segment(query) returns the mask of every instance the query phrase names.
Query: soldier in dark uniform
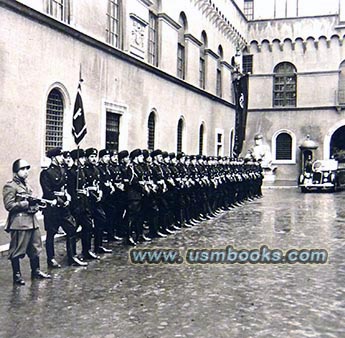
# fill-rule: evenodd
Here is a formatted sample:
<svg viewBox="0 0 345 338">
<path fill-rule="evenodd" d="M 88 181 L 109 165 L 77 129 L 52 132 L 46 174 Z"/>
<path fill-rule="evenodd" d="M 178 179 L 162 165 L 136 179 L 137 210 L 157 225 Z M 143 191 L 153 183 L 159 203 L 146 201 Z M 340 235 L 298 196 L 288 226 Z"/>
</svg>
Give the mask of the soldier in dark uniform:
<svg viewBox="0 0 345 338">
<path fill-rule="evenodd" d="M 125 236 L 126 231 L 126 227 L 124 221 L 124 216 L 126 211 L 127 203 L 127 198 L 125 189 L 129 181 L 127 175 L 127 159 L 129 155 L 128 151 L 124 150 L 118 153 L 114 152 L 113 156 L 111 157 L 110 166 L 109 168 L 111 173 L 113 185 L 115 187 L 115 191 L 113 194 L 113 200 L 115 211 L 114 216 L 113 214 L 114 219 L 115 233 L 114 238 L 119 241 L 123 240 Z"/>
<path fill-rule="evenodd" d="M 67 188 L 69 193 L 71 196 L 71 202 L 70 206 L 71 212 L 75 219 L 77 224 L 81 226 L 82 257 L 85 259 L 99 259 L 100 257 L 95 254 L 91 249 L 93 228 L 93 221 L 88 196 L 86 176 L 84 171 L 86 159 L 84 149 L 76 149 L 71 152 L 71 157 L 75 162 L 68 172 L 68 184 Z"/>
<path fill-rule="evenodd" d="M 99 151 L 99 158 L 98 167 L 100 174 L 100 187 L 103 192 L 102 201 L 101 203 L 106 215 L 105 231 L 107 235 L 107 239 L 110 243 L 116 239 L 114 237 L 115 233 L 115 225 L 114 218 L 116 213 L 114 195 L 115 191 L 115 187 L 113 184 L 113 179 L 112 174 L 110 168 L 110 157 L 111 157 L 109 149 L 103 149 Z"/>
<path fill-rule="evenodd" d="M 68 170 L 69 169 L 73 166 L 74 162 L 74 161 L 71 156 L 71 152 L 69 151 L 63 151 L 63 156 L 64 162 L 63 166 Z"/>
<path fill-rule="evenodd" d="M 129 156 L 131 160 L 127 168 L 128 176 L 129 180 L 127 190 L 127 218 L 128 222 L 126 238 L 127 240 L 127 244 L 136 245 L 138 241 L 142 240 L 143 232 L 143 225 L 142 206 L 144 194 L 144 171 L 142 166 L 143 158 L 142 152 L 140 149 L 136 149 L 131 152 Z"/>
<path fill-rule="evenodd" d="M 69 210 L 70 196 L 67 192 L 67 174 L 65 170 L 62 166 L 63 162 L 63 156 L 60 148 L 55 148 L 48 151 L 47 156 L 52 159 L 49 167 L 41 172 L 40 177 L 40 182 L 43 192 L 43 198 L 48 200 L 55 201 L 55 205 L 48 204 L 43 212 L 45 229 L 47 233 L 46 243 L 47 261 L 49 267 L 54 268 L 58 268 L 60 267 L 59 263 L 55 260 L 54 237 L 58 231 L 59 226 L 61 226 L 66 234 L 66 244 L 68 260 L 68 265 L 85 266 L 88 264 L 79 260 L 76 254 L 76 234 L 77 226 L 74 219 Z"/>
<path fill-rule="evenodd" d="M 106 225 L 106 215 L 101 202 L 102 202 L 103 192 L 100 186 L 100 173 L 97 167 L 97 157 L 98 151 L 94 148 L 88 148 L 85 152 L 87 160 L 84 170 L 86 175 L 87 188 L 89 193 L 89 199 L 91 210 L 92 215 L 94 222 L 94 237 L 95 253 L 112 253 L 112 249 L 108 249 L 103 246 L 103 231 Z"/>
<path fill-rule="evenodd" d="M 30 259 L 30 264 L 32 272 L 32 278 L 39 279 L 43 279 L 50 278 L 50 275 L 43 273 L 40 269 L 39 255 L 42 249 L 41 235 L 38 222 L 35 214 L 39 209 L 37 204 L 29 199 L 31 197 L 32 191 L 27 182 L 27 179 L 30 166 L 25 160 L 19 159 L 14 162 L 12 167 L 13 175 L 13 180 L 6 183 L 3 189 L 3 199 L 4 205 L 9 214 L 5 230 L 11 234 L 10 249 L 9 247 L 8 257 L 11 261 L 13 273 L 13 283 L 19 285 L 24 285 L 25 281 L 22 278 L 20 268 L 20 260 L 27 254 Z"/>
</svg>

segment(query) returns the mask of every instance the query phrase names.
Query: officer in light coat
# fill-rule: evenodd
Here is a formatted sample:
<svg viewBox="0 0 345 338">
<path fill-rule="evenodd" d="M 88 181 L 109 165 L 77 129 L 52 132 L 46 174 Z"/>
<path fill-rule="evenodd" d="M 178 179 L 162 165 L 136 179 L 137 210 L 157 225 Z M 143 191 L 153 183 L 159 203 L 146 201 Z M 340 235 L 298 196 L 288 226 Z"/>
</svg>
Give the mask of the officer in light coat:
<svg viewBox="0 0 345 338">
<path fill-rule="evenodd" d="M 8 257 L 11 261 L 13 272 L 13 283 L 19 285 L 26 285 L 22 277 L 20 269 L 20 259 L 24 257 L 26 253 L 29 256 L 33 279 L 43 279 L 50 278 L 50 275 L 43 273 L 40 269 L 39 255 L 42 249 L 41 235 L 37 219 L 35 214 L 39 209 L 37 202 L 31 199 L 32 191 L 27 182 L 28 174 L 30 166 L 26 160 L 18 159 L 12 164 L 13 179 L 5 184 L 3 188 L 3 200 L 5 208 L 9 213 L 6 226 L 6 231 L 10 233 L 11 237 Z"/>
</svg>

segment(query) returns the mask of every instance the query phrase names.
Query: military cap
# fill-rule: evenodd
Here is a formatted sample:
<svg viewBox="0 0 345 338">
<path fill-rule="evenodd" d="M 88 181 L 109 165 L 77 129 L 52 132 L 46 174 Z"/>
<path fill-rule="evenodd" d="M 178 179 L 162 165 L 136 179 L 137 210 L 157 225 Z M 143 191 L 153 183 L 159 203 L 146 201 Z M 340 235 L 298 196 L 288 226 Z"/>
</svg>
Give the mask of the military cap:
<svg viewBox="0 0 345 338">
<path fill-rule="evenodd" d="M 111 153 L 109 149 L 103 149 L 99 151 L 99 156 L 100 158 L 104 156 L 105 155 L 111 155 Z"/>
<path fill-rule="evenodd" d="M 162 153 L 163 152 L 159 149 L 157 149 L 151 152 L 151 156 L 154 157 L 158 155 L 161 155 Z"/>
<path fill-rule="evenodd" d="M 202 159 L 205 160 L 207 160 L 207 156 L 206 155 L 202 155 Z"/>
<path fill-rule="evenodd" d="M 214 160 L 214 157 L 213 156 L 209 156 L 208 155 L 207 160 L 210 161 Z"/>
<path fill-rule="evenodd" d="M 141 155 L 142 153 L 141 149 L 135 149 L 131 151 L 129 155 L 130 159 L 132 159 L 132 160 L 137 157 Z"/>
<path fill-rule="evenodd" d="M 203 157 L 201 155 L 197 155 L 194 157 L 198 160 L 199 160 Z"/>
<path fill-rule="evenodd" d="M 87 158 L 88 157 L 92 155 L 96 155 L 96 157 L 98 153 L 97 149 L 93 148 L 89 148 L 85 150 L 85 154 Z"/>
<path fill-rule="evenodd" d="M 76 149 L 72 150 L 70 154 L 71 154 L 72 159 L 75 160 L 78 158 L 85 157 L 85 151 L 82 149 Z"/>
<path fill-rule="evenodd" d="M 176 157 L 178 160 L 185 156 L 186 155 L 182 152 L 178 152 L 176 156 Z"/>
<path fill-rule="evenodd" d="M 162 152 L 162 157 L 165 158 L 169 157 L 169 153 L 167 151 L 163 151 L 165 152 Z"/>
<path fill-rule="evenodd" d="M 175 153 L 173 152 L 169 153 L 170 160 L 171 159 L 172 159 L 176 157 Z"/>
<path fill-rule="evenodd" d="M 118 154 L 118 159 L 121 160 L 126 157 L 129 156 L 129 152 L 126 150 L 122 150 L 124 151 L 120 151 Z"/>
<path fill-rule="evenodd" d="M 146 149 L 144 149 L 143 151 L 142 149 L 142 153 L 145 159 L 147 159 L 149 156 L 150 155 L 148 150 Z"/>
<path fill-rule="evenodd" d="M 195 155 L 191 155 L 189 156 L 190 160 L 192 160 L 196 159 L 196 156 Z"/>
<path fill-rule="evenodd" d="M 46 152 L 47 157 L 51 158 L 57 156 L 62 155 L 62 151 L 60 147 L 56 147 L 56 148 L 51 149 Z"/>
<path fill-rule="evenodd" d="M 263 139 L 263 135 L 260 133 L 259 133 L 254 136 L 254 140 Z"/>
<path fill-rule="evenodd" d="M 71 156 L 71 155 L 70 151 L 63 151 L 62 154 L 65 159 Z"/>
<path fill-rule="evenodd" d="M 217 159 L 218 161 L 222 159 L 222 156 L 217 156 Z"/>
<path fill-rule="evenodd" d="M 28 162 L 22 159 L 17 159 L 17 160 L 13 162 L 12 168 L 12 172 L 15 173 L 16 173 L 21 169 L 25 168 L 30 169 L 30 166 Z"/>
</svg>

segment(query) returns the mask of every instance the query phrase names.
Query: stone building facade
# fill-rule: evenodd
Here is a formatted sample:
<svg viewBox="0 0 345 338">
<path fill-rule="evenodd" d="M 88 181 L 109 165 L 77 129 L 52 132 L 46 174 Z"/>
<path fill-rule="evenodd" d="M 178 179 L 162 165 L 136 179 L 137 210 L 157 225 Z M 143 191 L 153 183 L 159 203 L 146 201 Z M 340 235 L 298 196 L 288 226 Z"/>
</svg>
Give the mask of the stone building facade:
<svg viewBox="0 0 345 338">
<path fill-rule="evenodd" d="M 255 0 L 244 2 L 251 18 L 248 22 L 247 46 L 244 55 L 246 71 L 250 71 L 250 91 L 247 136 L 247 148 L 257 132 L 263 133 L 266 142 L 271 148 L 274 164 L 277 168 L 276 179 L 297 180 L 301 166 L 301 151 L 299 147 L 308 136 L 317 143 L 314 159 L 328 159 L 345 149 L 345 2 L 337 0 L 328 1 L 286 0 Z"/>
<path fill-rule="evenodd" d="M 345 149 L 342 139 L 345 129 L 345 43 L 345 9 L 341 0 L 329 0 L 326 7 L 322 1 L 297 0 L 19 0 L 0 0 L 0 120 L 2 139 L 0 157 L 0 184 L 11 177 L 11 163 L 18 158 L 25 158 L 32 164 L 31 181 L 36 193 L 40 194 L 38 180 L 39 170 L 47 164 L 46 149 L 61 145 L 65 150 L 75 148 L 71 132 L 73 107 L 80 76 L 84 79 L 81 85 L 88 132 L 80 146 L 115 149 L 158 148 L 174 151 L 181 150 L 191 154 L 232 155 L 235 112 L 232 82 L 237 63 L 242 73 L 249 73 L 249 105 L 247 135 L 243 155 L 251 145 L 255 133 L 262 132 L 272 151 L 277 170 L 277 179 L 296 179 L 300 165 L 300 152 L 298 147 L 308 135 L 319 144 L 316 154 L 317 158 L 329 158 L 336 148 Z M 0 219 L 4 219 L 5 213 L 1 208 Z"/>
</svg>

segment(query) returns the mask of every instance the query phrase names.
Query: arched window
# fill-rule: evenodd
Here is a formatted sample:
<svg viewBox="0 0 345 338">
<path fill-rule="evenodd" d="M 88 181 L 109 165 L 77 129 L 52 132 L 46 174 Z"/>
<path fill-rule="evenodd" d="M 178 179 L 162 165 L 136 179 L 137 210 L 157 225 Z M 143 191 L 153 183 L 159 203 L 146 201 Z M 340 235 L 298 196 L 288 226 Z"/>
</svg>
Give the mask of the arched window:
<svg viewBox="0 0 345 338">
<path fill-rule="evenodd" d="M 223 53 L 223 49 L 221 45 L 219 45 L 218 50 L 217 70 L 216 83 L 216 95 L 220 97 L 222 97 L 222 69 Z"/>
<path fill-rule="evenodd" d="M 70 0 L 48 0 L 46 4 L 47 5 L 46 10 L 47 13 L 52 16 L 58 20 L 68 23 L 70 23 L 70 6 L 71 8 Z"/>
<path fill-rule="evenodd" d="M 107 23 L 107 27 L 106 31 L 107 35 L 107 42 L 113 46 L 117 48 L 121 48 L 121 0 L 108 0 Z"/>
<path fill-rule="evenodd" d="M 200 47 L 199 67 L 199 84 L 200 88 L 205 89 L 206 85 L 206 61 L 205 57 L 206 55 L 205 51 L 207 47 L 207 36 L 205 31 L 203 31 L 201 35 L 201 40 L 202 44 Z"/>
<path fill-rule="evenodd" d="M 276 146 L 275 159 L 278 160 L 292 160 L 292 137 L 287 133 L 283 132 L 276 136 Z"/>
<path fill-rule="evenodd" d="M 296 92 L 297 88 L 296 83 L 297 78 L 296 73 L 297 72 L 295 67 L 292 63 L 284 62 L 277 65 L 274 70 L 273 106 L 278 107 L 292 106 L 296 106 Z"/>
<path fill-rule="evenodd" d="M 52 89 L 48 96 L 46 108 L 46 128 L 45 149 L 46 151 L 52 149 L 56 147 L 61 147 L 62 149 L 63 143 L 63 122 L 64 108 L 63 99 L 61 93 L 56 89 Z"/>
<path fill-rule="evenodd" d="M 199 130 L 199 155 L 203 155 L 203 151 L 204 135 L 204 124 L 201 124 Z"/>
<path fill-rule="evenodd" d="M 187 20 L 185 15 L 183 12 L 180 14 L 179 21 L 181 27 L 178 32 L 178 36 L 177 57 L 177 76 L 182 79 L 185 79 L 186 71 L 186 65 L 185 44 L 185 34 L 187 30 Z"/>
<path fill-rule="evenodd" d="M 178 122 L 177 131 L 177 152 L 182 152 L 183 144 L 182 145 L 183 139 L 183 129 L 184 123 L 182 118 L 180 118 Z"/>
<path fill-rule="evenodd" d="M 338 103 L 341 105 L 345 105 L 345 61 L 343 61 L 340 66 L 339 79 L 338 98 Z"/>
<path fill-rule="evenodd" d="M 151 112 L 148 119 L 148 149 L 150 150 L 154 150 L 155 144 L 155 113 L 153 112 Z"/>
</svg>

